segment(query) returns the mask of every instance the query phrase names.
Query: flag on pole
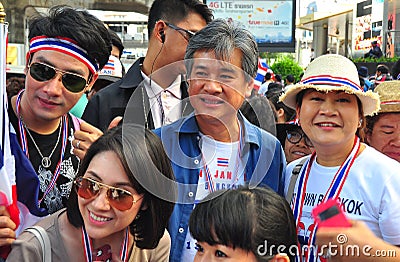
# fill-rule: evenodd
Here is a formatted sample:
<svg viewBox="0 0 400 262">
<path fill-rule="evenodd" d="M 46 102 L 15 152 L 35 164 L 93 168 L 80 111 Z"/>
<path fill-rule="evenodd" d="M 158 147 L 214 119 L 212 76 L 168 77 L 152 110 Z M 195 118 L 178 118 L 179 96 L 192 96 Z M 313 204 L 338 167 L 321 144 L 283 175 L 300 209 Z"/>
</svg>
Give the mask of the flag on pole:
<svg viewBox="0 0 400 262">
<path fill-rule="evenodd" d="M 1 44 L 0 53 L 1 57 L 0 74 L 0 107 L 3 111 L 0 115 L 0 123 L 1 127 L 0 132 L 0 145 L 1 149 L 0 156 L 0 205 L 6 205 L 12 220 L 19 226 L 19 212 L 17 206 L 16 186 L 15 171 L 15 165 L 14 158 L 11 152 L 10 141 L 10 123 L 8 118 L 7 107 L 6 80 L 6 60 L 7 36 L 8 24 L 0 24 L 1 27 L 0 32 L 0 46 Z"/>
<path fill-rule="evenodd" d="M 254 87 L 257 91 L 258 90 L 263 82 L 265 76 L 267 72 L 273 73 L 266 61 L 266 59 L 259 58 L 258 61 L 258 67 L 257 74 L 254 81 Z"/>
<path fill-rule="evenodd" d="M 0 133 L 0 205 L 6 206 L 11 218 L 18 227 L 19 225 L 19 211 L 17 205 L 15 170 L 15 165 L 14 158 L 11 152 L 9 127 L 10 127 L 7 110 L 6 80 L 6 57 L 7 39 L 8 25 L 4 23 L 0 23 L 0 107 L 2 111 L 0 114 L 0 126 L 1 124 Z M 5 258 L 9 251 L 9 247 L 1 248 L 1 257 Z"/>
<path fill-rule="evenodd" d="M 6 58 L 7 42 L 8 24 L 4 23 L 0 23 L 0 107 L 1 111 L 0 116 L 0 205 L 6 206 L 11 218 L 17 226 L 16 234 L 18 236 L 20 232 L 27 227 L 35 223 L 48 214 L 46 210 L 40 208 L 37 201 L 39 193 L 39 179 L 29 160 L 22 151 L 18 143 L 16 133 L 9 120 L 8 115 L 8 102 L 6 90 Z M 0 250 L 0 257 L 6 258 L 10 250 L 10 247 L 2 247 Z"/>
</svg>

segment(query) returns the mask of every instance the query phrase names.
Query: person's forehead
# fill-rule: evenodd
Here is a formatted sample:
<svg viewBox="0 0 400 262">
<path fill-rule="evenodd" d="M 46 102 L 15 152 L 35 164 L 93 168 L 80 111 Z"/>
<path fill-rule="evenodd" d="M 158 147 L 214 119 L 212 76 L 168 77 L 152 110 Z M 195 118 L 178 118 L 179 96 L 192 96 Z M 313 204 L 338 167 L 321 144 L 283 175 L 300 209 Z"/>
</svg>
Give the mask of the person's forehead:
<svg viewBox="0 0 400 262">
<path fill-rule="evenodd" d="M 197 50 L 194 54 L 193 58 L 194 61 L 193 66 L 196 67 L 211 68 L 215 70 L 232 71 L 243 71 L 241 67 L 242 66 L 241 61 L 241 53 L 236 51 L 229 57 L 229 61 L 221 60 L 223 59 L 218 59 L 214 51 L 204 50 Z"/>
<path fill-rule="evenodd" d="M 200 30 L 207 25 L 206 21 L 201 15 L 197 13 L 191 12 L 185 18 L 180 21 L 176 22 L 176 26 L 178 26 L 184 29 L 196 32 Z"/>
<path fill-rule="evenodd" d="M 378 114 L 379 118 L 378 117 L 377 123 L 382 124 L 400 124 L 400 112 L 386 112 L 384 113 L 380 113 Z"/>
<path fill-rule="evenodd" d="M 355 97 L 356 95 L 345 92 L 347 91 L 341 90 L 332 90 L 328 91 L 322 90 L 318 90 L 313 88 L 309 88 L 306 92 L 305 94 L 316 93 L 328 96 L 329 95 L 344 95 L 353 96 Z"/>
<path fill-rule="evenodd" d="M 120 57 L 120 51 L 118 47 L 114 45 L 112 45 L 111 55 L 115 56 L 116 57 Z"/>
</svg>

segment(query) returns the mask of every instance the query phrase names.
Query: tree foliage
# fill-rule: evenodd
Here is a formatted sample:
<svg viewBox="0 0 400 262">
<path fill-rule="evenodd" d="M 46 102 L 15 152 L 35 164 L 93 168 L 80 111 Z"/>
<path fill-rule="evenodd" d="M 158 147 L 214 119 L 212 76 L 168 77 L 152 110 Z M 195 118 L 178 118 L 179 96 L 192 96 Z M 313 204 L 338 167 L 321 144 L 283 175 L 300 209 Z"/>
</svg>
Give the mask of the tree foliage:
<svg viewBox="0 0 400 262">
<path fill-rule="evenodd" d="M 272 71 L 276 74 L 280 74 L 282 77 L 282 79 L 285 79 L 287 75 L 292 74 L 294 77 L 296 82 L 300 81 L 300 76 L 303 72 L 303 70 L 301 66 L 297 63 L 291 55 L 280 55 L 282 56 L 277 57 L 275 61 L 271 66 Z"/>
<path fill-rule="evenodd" d="M 372 58 L 368 57 L 368 58 L 361 57 L 352 59 L 352 60 L 354 63 L 365 62 L 379 63 L 386 62 L 397 62 L 400 58 L 400 57 L 396 56 L 392 57 L 386 57 L 382 56 L 381 58 Z"/>
</svg>

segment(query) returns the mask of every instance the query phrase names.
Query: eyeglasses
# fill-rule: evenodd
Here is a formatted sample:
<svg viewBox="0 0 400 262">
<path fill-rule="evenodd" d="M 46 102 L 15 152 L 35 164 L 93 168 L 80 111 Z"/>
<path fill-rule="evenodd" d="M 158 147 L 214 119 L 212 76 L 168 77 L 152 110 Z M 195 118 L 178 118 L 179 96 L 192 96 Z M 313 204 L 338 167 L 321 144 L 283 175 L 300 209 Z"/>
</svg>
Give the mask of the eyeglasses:
<svg viewBox="0 0 400 262">
<path fill-rule="evenodd" d="M 87 80 L 83 76 L 76 74 L 68 72 L 63 71 L 49 65 L 37 62 L 30 64 L 29 69 L 30 75 L 36 80 L 42 82 L 48 81 L 52 79 L 59 73 L 62 75 L 62 82 L 65 88 L 71 92 L 76 93 L 81 92 L 87 85 Z"/>
<path fill-rule="evenodd" d="M 188 41 L 191 40 L 189 39 L 195 35 L 195 33 L 189 30 L 184 29 L 180 27 L 179 27 L 167 22 L 165 22 L 166 25 L 171 28 L 179 32 L 183 32 L 185 34 L 182 34 L 184 38 Z"/>
<path fill-rule="evenodd" d="M 107 192 L 106 195 L 110 205 L 119 210 L 124 211 L 129 209 L 141 199 L 143 198 L 143 196 L 134 201 L 133 195 L 129 191 L 122 189 L 110 186 L 96 181 L 89 178 L 81 177 L 77 177 L 74 182 L 76 191 L 79 196 L 85 199 L 89 199 L 98 196 L 99 192 L 102 187 L 107 188 Z"/>
<path fill-rule="evenodd" d="M 286 137 L 289 142 L 293 144 L 299 143 L 303 137 L 305 142 L 306 146 L 311 147 L 313 147 L 313 145 L 312 143 L 306 135 L 300 132 L 293 130 L 289 131 L 288 129 L 286 132 Z"/>
</svg>

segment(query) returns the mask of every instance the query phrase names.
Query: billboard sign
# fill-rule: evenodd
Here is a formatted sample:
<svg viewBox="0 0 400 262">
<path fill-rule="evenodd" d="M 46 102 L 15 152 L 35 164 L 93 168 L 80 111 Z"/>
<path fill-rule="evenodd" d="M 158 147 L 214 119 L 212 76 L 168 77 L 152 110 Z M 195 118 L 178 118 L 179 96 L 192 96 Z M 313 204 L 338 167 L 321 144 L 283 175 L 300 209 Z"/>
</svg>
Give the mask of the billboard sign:
<svg viewBox="0 0 400 262">
<path fill-rule="evenodd" d="M 380 46 L 382 43 L 382 30 L 383 8 L 384 0 L 365 0 L 363 1 L 359 1 L 356 5 L 356 12 L 354 15 L 355 26 L 353 28 L 354 31 L 353 36 L 354 40 L 353 41 L 354 46 L 353 49 L 356 53 L 364 53 L 371 48 L 371 41 L 377 41 Z"/>
<path fill-rule="evenodd" d="M 232 0 L 230 1 L 206 1 L 206 3 L 213 11 L 215 18 L 222 18 L 239 22 L 245 26 L 255 37 L 259 47 L 260 51 L 277 52 L 295 52 L 295 0 L 277 1 L 260 0 L 250 1 Z"/>
</svg>

